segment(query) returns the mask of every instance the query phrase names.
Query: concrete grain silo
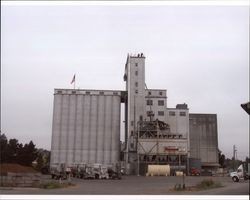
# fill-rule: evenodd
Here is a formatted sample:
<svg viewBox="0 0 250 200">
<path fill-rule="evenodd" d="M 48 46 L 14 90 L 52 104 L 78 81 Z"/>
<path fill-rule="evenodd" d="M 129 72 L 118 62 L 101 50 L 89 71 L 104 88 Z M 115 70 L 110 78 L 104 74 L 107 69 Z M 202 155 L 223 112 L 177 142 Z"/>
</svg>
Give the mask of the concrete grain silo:
<svg viewBox="0 0 250 200">
<path fill-rule="evenodd" d="M 121 93 L 120 91 L 82 90 L 60 89 L 55 89 L 54 98 L 53 123 L 52 132 L 51 159 L 51 165 L 64 163 L 69 166 L 73 164 L 87 163 L 113 164 L 119 162 L 120 148 L 120 115 Z"/>
</svg>

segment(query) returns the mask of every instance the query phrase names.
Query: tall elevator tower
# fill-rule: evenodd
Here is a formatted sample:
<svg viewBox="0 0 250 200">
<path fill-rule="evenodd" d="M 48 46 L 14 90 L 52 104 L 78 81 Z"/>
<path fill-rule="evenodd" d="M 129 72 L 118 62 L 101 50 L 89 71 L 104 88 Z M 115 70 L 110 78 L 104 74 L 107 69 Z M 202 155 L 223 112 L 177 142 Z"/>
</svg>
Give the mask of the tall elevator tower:
<svg viewBox="0 0 250 200">
<path fill-rule="evenodd" d="M 136 140 L 137 136 L 138 122 L 146 118 L 145 85 L 145 58 L 142 53 L 135 55 L 128 55 L 125 67 L 124 81 L 126 81 L 127 101 L 125 107 L 126 107 L 125 116 L 127 124 L 125 124 L 126 128 L 126 152 L 125 159 L 127 166 L 127 171 L 130 169 L 134 169 L 133 164 L 137 160 L 136 154 L 137 148 L 136 144 L 137 144 Z"/>
</svg>

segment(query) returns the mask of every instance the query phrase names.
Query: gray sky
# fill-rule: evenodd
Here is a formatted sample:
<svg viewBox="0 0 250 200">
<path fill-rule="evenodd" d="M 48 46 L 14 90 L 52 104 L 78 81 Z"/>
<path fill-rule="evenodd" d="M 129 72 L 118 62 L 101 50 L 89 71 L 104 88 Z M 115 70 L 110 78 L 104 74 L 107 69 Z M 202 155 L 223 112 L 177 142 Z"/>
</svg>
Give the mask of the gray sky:
<svg viewBox="0 0 250 200">
<path fill-rule="evenodd" d="M 123 76 L 127 53 L 134 53 L 143 52 L 146 57 L 146 81 L 148 88 L 167 89 L 168 101 L 168 107 L 174 107 L 178 103 L 187 103 L 191 113 L 217 113 L 218 127 L 219 149 L 231 159 L 234 143 L 238 151 L 238 157 L 244 159 L 249 153 L 249 117 L 239 104 L 249 101 L 249 7 L 230 6 L 68 6 L 1 6 L 1 106 L 2 132 L 6 134 L 8 138 L 16 138 L 21 142 L 25 143 L 31 140 L 39 147 L 50 149 L 53 105 L 53 88 L 73 88 L 70 84 L 74 73 L 76 73 L 76 87 L 86 89 L 110 89 L 125 90 Z"/>
</svg>

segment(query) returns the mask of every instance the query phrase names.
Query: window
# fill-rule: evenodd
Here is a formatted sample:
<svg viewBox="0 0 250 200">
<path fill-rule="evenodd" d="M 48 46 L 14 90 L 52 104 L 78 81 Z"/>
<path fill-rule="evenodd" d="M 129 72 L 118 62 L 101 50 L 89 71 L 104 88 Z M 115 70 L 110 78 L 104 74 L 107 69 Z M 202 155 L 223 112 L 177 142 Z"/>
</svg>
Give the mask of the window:
<svg viewBox="0 0 250 200">
<path fill-rule="evenodd" d="M 72 94 L 76 94 L 76 91 L 72 91 Z"/>
<path fill-rule="evenodd" d="M 148 95 L 151 95 L 151 92 L 148 92 Z"/>
<path fill-rule="evenodd" d="M 164 116 L 164 111 L 158 111 L 158 116 Z"/>
<path fill-rule="evenodd" d="M 175 116 L 175 111 L 170 111 L 169 114 L 169 116 Z"/>
<path fill-rule="evenodd" d="M 138 92 L 138 90 L 135 90 L 136 95 Z"/>
<path fill-rule="evenodd" d="M 147 111 L 147 116 L 150 116 L 148 117 L 153 116 L 154 116 L 154 115 L 153 111 Z"/>
<path fill-rule="evenodd" d="M 138 63 L 135 63 L 136 68 L 138 65 Z"/>
<path fill-rule="evenodd" d="M 160 93 L 158 94 L 162 96 L 162 92 L 158 92 Z"/>
<path fill-rule="evenodd" d="M 99 92 L 100 95 L 104 95 L 104 92 Z"/>
<path fill-rule="evenodd" d="M 138 87 L 138 82 L 135 82 L 135 86 Z"/>
<path fill-rule="evenodd" d="M 138 76 L 138 71 L 135 71 L 135 75 Z"/>
<path fill-rule="evenodd" d="M 90 95 L 90 92 L 88 91 L 87 90 L 86 94 Z"/>
<path fill-rule="evenodd" d="M 143 119 L 143 116 L 141 114 L 140 116 L 140 121 L 144 120 Z"/>
<path fill-rule="evenodd" d="M 158 100 L 158 106 L 164 106 L 164 100 Z"/>
<path fill-rule="evenodd" d="M 180 116 L 186 116 L 186 112 L 180 112 Z"/>
<path fill-rule="evenodd" d="M 118 92 L 113 92 L 113 95 L 118 95 Z"/>
<path fill-rule="evenodd" d="M 62 94 L 62 91 L 57 91 L 57 94 Z"/>
<path fill-rule="evenodd" d="M 153 101 L 151 100 L 147 100 L 147 105 L 153 105 Z"/>
</svg>

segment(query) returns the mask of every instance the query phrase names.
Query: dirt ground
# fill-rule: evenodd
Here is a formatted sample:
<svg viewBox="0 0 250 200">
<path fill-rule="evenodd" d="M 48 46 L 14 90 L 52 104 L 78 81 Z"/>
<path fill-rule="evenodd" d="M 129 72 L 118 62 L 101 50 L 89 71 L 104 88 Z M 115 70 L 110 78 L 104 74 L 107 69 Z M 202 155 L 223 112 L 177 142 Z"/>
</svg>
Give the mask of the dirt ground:
<svg viewBox="0 0 250 200">
<path fill-rule="evenodd" d="M 249 195 L 249 182 L 241 180 L 240 182 L 236 183 L 232 181 L 230 177 L 209 177 L 199 176 L 195 177 L 191 176 L 185 177 L 184 183 L 188 187 L 193 186 L 205 179 L 211 179 L 216 182 L 220 182 L 224 187 L 200 191 L 187 191 L 177 192 L 172 190 L 176 184 L 183 184 L 183 180 L 182 177 L 161 177 L 129 176 L 125 176 L 120 180 L 94 180 L 72 179 L 71 182 L 76 185 L 71 187 L 60 189 L 49 189 L 27 188 L 0 188 L 0 194 L 34 194 L 38 195 L 47 194 L 51 195 L 55 194 L 60 195 L 66 194 L 75 195 L 198 195 Z M 43 176 L 43 181 L 51 181 L 50 176 Z"/>
<path fill-rule="evenodd" d="M 36 170 L 31 167 L 21 165 L 12 163 L 3 163 L 5 164 L 0 164 L 0 174 L 2 175 L 4 175 L 8 172 L 17 173 L 37 173 L 35 172 L 39 173 Z"/>
</svg>

